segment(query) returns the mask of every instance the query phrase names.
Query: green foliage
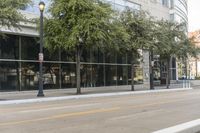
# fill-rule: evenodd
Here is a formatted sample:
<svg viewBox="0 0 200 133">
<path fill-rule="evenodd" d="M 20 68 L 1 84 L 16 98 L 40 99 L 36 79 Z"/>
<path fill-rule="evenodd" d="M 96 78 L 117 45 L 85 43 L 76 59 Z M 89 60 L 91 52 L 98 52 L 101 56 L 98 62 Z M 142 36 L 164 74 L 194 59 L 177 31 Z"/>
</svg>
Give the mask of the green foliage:
<svg viewBox="0 0 200 133">
<path fill-rule="evenodd" d="M 111 31 L 112 29 L 110 23 L 112 11 L 109 5 L 103 3 L 98 0 L 54 0 L 50 7 L 49 12 L 51 15 L 51 17 L 45 20 L 45 37 L 46 47 L 51 50 L 55 50 L 59 48 L 67 49 L 72 49 L 77 46 L 88 47 L 105 48 L 105 43 L 108 47 L 112 39 L 111 36 Z"/>
<path fill-rule="evenodd" d="M 196 76 L 195 79 L 196 80 L 200 80 L 200 77 Z"/>
<path fill-rule="evenodd" d="M 184 23 L 177 23 L 164 20 L 160 20 L 162 21 L 157 21 L 157 31 L 155 35 L 158 41 L 158 45 L 155 50 L 157 54 L 160 54 L 164 59 L 169 58 L 172 56 L 179 58 L 184 60 L 188 58 L 189 56 L 196 57 L 200 51 L 200 49 L 195 46 L 195 43 L 194 38 L 188 38 L 186 34 L 185 27 L 184 29 L 185 25 Z"/>
<path fill-rule="evenodd" d="M 186 59 L 190 57 L 194 57 L 197 58 L 200 52 L 200 48 L 195 45 L 197 42 L 196 43 L 193 37 L 190 38 L 186 37 L 184 38 L 186 39 L 181 40 L 180 47 L 179 45 L 179 50 L 176 52 L 178 53 L 177 56 L 179 59 Z"/>
<path fill-rule="evenodd" d="M 166 59 L 171 57 L 172 56 L 178 56 L 178 52 L 182 46 L 181 44 L 181 40 L 185 40 L 185 31 L 183 27 L 185 25 L 178 23 L 172 22 L 164 20 L 160 20 L 162 21 L 157 21 L 157 28 L 155 36 L 158 44 L 155 50 L 157 54 L 160 54 L 162 58 Z"/>
<path fill-rule="evenodd" d="M 124 41 L 118 41 L 119 43 L 118 45 L 122 53 L 127 53 L 131 55 L 132 57 L 132 62 L 136 63 L 137 59 L 139 59 L 141 55 L 140 51 L 141 49 L 150 50 L 153 46 L 154 48 L 154 41 L 153 37 L 154 33 L 154 22 L 151 17 L 146 13 L 148 12 L 140 11 L 134 11 L 130 9 L 127 9 L 119 15 L 119 22 L 123 27 L 123 28 L 128 36 L 126 35 L 125 37 L 126 37 Z M 118 40 L 122 39 L 121 40 L 125 38 L 123 36 L 122 38 L 118 39 Z"/>
<path fill-rule="evenodd" d="M 148 49 L 152 43 L 151 44 L 152 38 L 152 33 L 153 21 L 151 21 L 151 19 L 147 14 L 147 13 L 142 11 L 140 12 L 135 12 L 129 9 L 125 10 L 120 16 L 120 22 L 123 24 L 124 28 L 128 34 L 129 34 L 130 38 L 126 44 L 126 49 L 131 51 L 132 50 L 137 51 L 137 49 Z"/>
<path fill-rule="evenodd" d="M 19 10 L 24 8 L 28 5 L 26 4 L 30 4 L 31 0 L 1 0 L 0 3 L 0 24 L 1 26 L 5 26 L 8 27 L 8 28 L 12 26 L 20 28 L 19 27 L 18 25 L 19 21 L 23 21 L 25 19 L 22 15 Z"/>
</svg>

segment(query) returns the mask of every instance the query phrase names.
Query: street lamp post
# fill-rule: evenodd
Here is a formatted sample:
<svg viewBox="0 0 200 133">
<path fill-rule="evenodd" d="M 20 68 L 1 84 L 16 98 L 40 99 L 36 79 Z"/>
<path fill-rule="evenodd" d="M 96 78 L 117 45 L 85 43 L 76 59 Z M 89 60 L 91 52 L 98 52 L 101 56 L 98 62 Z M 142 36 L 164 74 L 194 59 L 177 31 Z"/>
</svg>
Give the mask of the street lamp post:
<svg viewBox="0 0 200 133">
<path fill-rule="evenodd" d="M 39 61 L 39 88 L 38 95 L 36 96 L 40 97 L 44 97 L 43 88 L 43 70 L 42 72 L 43 66 L 43 12 L 45 7 L 45 3 L 42 1 L 41 0 L 39 4 L 40 16 L 40 46 Z"/>
</svg>

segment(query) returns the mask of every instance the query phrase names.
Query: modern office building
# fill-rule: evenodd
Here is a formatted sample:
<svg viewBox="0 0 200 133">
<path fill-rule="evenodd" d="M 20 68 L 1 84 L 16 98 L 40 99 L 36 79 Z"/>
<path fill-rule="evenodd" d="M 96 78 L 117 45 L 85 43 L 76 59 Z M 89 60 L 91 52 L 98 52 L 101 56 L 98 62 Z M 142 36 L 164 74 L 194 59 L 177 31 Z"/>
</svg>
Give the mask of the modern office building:
<svg viewBox="0 0 200 133">
<path fill-rule="evenodd" d="M 31 22 L 21 23 L 21 29 L 8 29 L 5 27 L 1 27 L 0 31 L 7 34 L 7 39 L 0 39 L 0 91 L 18 91 L 38 89 L 39 63 L 38 64 L 39 42 L 39 34 L 34 23 Z M 81 87 L 90 87 L 109 86 L 130 85 L 131 79 L 131 63 L 128 55 L 118 55 L 115 53 L 104 53 L 90 49 L 91 50 L 85 50 L 81 59 Z M 67 52 L 60 50 L 52 54 L 49 53 L 48 50 L 44 49 L 44 65 L 43 69 L 44 77 L 44 89 L 69 88 L 76 88 L 76 73 L 75 69 L 76 67 L 75 54 L 71 51 L 67 51 Z M 111 4 L 114 9 L 121 11 L 128 7 L 137 10 L 146 10 L 153 16 L 158 19 L 163 18 L 169 20 L 178 20 L 187 22 L 187 0 L 102 0 Z M 135 83 L 143 85 L 141 86 L 149 88 L 149 57 L 148 52 L 143 52 L 143 63 L 136 65 L 135 78 Z M 34 0 L 34 5 L 25 9 L 26 10 L 21 11 L 28 19 L 39 18 L 39 13 L 38 4 L 40 0 Z M 44 0 L 48 8 L 51 0 Z M 172 67 L 177 68 L 173 64 L 172 62 Z"/>
</svg>

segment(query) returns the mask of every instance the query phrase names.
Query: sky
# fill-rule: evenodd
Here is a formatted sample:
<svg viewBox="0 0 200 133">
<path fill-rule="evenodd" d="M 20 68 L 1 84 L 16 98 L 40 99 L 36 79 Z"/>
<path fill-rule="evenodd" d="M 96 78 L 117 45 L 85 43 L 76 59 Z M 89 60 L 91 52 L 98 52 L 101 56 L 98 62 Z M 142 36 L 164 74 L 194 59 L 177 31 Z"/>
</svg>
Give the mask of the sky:
<svg viewBox="0 0 200 133">
<path fill-rule="evenodd" d="M 188 12 L 189 28 L 189 32 L 197 30 L 200 30 L 200 0 L 188 0 Z"/>
</svg>

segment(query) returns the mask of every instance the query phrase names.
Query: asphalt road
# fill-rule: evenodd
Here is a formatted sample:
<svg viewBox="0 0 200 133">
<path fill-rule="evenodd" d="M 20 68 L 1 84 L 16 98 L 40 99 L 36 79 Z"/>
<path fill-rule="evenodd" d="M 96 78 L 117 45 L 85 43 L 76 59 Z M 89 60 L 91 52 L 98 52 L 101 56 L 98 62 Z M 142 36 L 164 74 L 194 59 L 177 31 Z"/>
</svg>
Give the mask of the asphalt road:
<svg viewBox="0 0 200 133">
<path fill-rule="evenodd" d="M 172 92 L 148 94 L 131 95 L 121 96 L 94 98 L 80 99 L 60 101 L 26 104 L 4 105 L 0 105 L 0 133 L 147 133 L 179 124 L 194 120 L 200 118 L 200 90 L 189 90 L 191 91 Z"/>
</svg>

